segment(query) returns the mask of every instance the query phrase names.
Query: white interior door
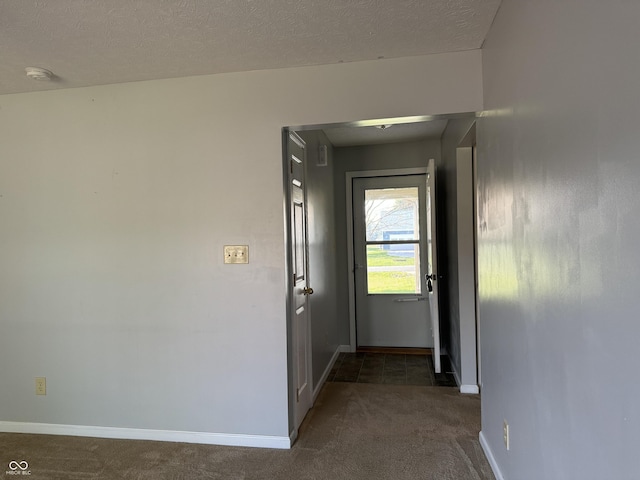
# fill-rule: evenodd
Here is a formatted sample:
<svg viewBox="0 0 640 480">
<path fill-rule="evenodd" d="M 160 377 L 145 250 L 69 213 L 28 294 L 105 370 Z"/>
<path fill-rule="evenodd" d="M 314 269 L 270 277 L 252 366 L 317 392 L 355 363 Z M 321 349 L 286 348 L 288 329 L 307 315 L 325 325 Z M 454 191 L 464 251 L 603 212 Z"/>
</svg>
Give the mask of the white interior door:
<svg viewBox="0 0 640 480">
<path fill-rule="evenodd" d="M 427 178 L 427 242 L 427 261 L 426 282 L 431 320 L 431 328 L 433 347 L 433 361 L 435 372 L 441 373 L 440 348 L 440 335 L 439 316 L 438 293 L 437 262 L 436 219 L 435 175 L 435 161 L 431 158 L 428 163 Z"/>
<path fill-rule="evenodd" d="M 291 131 L 288 142 L 289 182 L 291 205 L 291 258 L 293 270 L 291 319 L 292 323 L 295 390 L 295 423 L 297 429 L 311 407 L 312 400 L 311 389 L 311 358 L 309 297 L 313 292 L 309 285 L 308 274 L 307 214 L 306 207 L 305 158 L 305 143 L 299 136 Z"/>
<path fill-rule="evenodd" d="M 426 247 L 427 219 L 425 214 L 427 182 L 423 174 L 383 177 L 353 178 L 354 257 L 356 332 L 358 346 L 395 347 L 432 347 L 432 342 L 429 333 L 431 329 L 426 293 Z"/>
</svg>

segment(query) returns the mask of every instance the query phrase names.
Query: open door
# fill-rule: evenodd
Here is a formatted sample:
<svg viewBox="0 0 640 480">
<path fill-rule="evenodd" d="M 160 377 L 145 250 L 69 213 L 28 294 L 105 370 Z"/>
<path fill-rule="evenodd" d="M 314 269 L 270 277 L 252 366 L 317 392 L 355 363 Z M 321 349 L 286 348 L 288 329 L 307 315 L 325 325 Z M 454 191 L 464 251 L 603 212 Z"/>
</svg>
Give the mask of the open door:
<svg viewBox="0 0 640 480">
<path fill-rule="evenodd" d="M 290 132 L 287 145 L 287 158 L 289 173 L 291 235 L 292 291 L 291 321 L 293 340 L 293 359 L 295 395 L 294 412 L 295 429 L 299 427 L 310 408 L 312 403 L 311 386 L 311 352 L 309 304 L 309 297 L 314 291 L 309 285 L 308 266 L 307 221 L 305 167 L 306 155 L 306 146 L 303 140 L 294 132 Z"/>
<path fill-rule="evenodd" d="M 431 319 L 433 342 L 433 361 L 435 373 L 441 373 L 439 316 L 438 293 L 437 256 L 436 227 L 436 218 L 435 175 L 435 163 L 434 159 L 429 159 L 427 173 L 427 192 L 426 196 L 427 208 L 427 271 L 425 276 L 427 285 L 427 290 Z"/>
</svg>

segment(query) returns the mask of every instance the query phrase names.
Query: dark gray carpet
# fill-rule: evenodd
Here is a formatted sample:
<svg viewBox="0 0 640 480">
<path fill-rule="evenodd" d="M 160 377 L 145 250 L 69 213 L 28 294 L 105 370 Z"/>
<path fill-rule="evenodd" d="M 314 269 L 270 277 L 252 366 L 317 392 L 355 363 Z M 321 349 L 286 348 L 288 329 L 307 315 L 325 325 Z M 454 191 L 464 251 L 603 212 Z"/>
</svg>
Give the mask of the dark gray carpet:
<svg viewBox="0 0 640 480">
<path fill-rule="evenodd" d="M 32 479 L 299 479 L 343 479 L 356 480 L 373 479 L 494 480 L 477 438 L 480 425 L 480 402 L 478 396 L 460 395 L 455 388 L 344 383 L 327 383 L 301 429 L 299 439 L 290 451 L 171 443 L 20 434 L 0 434 L 0 475 L 4 475 L 9 460 L 28 460 Z"/>
</svg>

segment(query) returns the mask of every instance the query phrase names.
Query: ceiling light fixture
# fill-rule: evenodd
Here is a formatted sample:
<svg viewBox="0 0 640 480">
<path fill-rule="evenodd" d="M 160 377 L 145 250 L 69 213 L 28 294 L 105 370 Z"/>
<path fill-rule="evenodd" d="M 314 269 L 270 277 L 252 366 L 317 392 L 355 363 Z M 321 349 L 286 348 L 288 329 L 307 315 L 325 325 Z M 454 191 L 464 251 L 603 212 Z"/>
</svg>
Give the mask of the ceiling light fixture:
<svg viewBox="0 0 640 480">
<path fill-rule="evenodd" d="M 389 128 L 393 126 L 392 124 L 384 124 L 380 125 L 376 125 L 375 127 L 381 130 L 384 130 Z"/>
<path fill-rule="evenodd" d="M 53 76 L 52 72 L 43 68 L 37 67 L 26 67 L 25 69 L 27 77 L 34 80 L 42 81 L 46 81 L 51 80 Z"/>
</svg>

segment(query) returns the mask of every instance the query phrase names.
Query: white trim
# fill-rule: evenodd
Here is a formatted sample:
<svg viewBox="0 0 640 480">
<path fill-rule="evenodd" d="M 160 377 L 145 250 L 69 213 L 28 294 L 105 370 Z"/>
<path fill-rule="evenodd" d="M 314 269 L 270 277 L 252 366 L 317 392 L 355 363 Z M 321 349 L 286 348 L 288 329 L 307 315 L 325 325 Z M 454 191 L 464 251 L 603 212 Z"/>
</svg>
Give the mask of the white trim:
<svg viewBox="0 0 640 480">
<path fill-rule="evenodd" d="M 92 426 L 37 423 L 14 422 L 0 421 L 0 432 L 7 433 L 41 434 L 120 439 L 135 440 L 144 440 L 191 443 L 217 445 L 287 449 L 291 449 L 291 439 L 286 436 L 277 436 L 215 433 L 127 428 Z"/>
<path fill-rule="evenodd" d="M 460 386 L 460 392 L 463 394 L 480 394 L 478 385 L 467 384 L 463 384 L 461 385 Z"/>
<path fill-rule="evenodd" d="M 290 434 L 289 436 L 289 440 L 291 447 L 294 444 L 298 436 L 298 429 L 294 429 Z"/>
<path fill-rule="evenodd" d="M 341 351 L 342 345 L 338 345 L 328 364 L 318 382 L 314 387 L 312 394 L 312 407 L 315 402 L 322 388 L 328 377 L 330 372 L 338 358 Z"/>
<path fill-rule="evenodd" d="M 482 448 L 495 477 L 496 477 L 496 480 L 505 480 L 493 454 L 483 433 L 482 430 L 479 434 L 479 441 Z"/>
<path fill-rule="evenodd" d="M 350 351 L 355 352 L 357 347 L 356 340 L 355 290 L 355 280 L 353 274 L 354 259 L 353 240 L 353 179 L 360 178 L 404 175 L 427 174 L 427 166 L 421 167 L 394 169 L 371 170 L 355 171 L 349 171 L 345 173 L 346 189 L 346 208 L 347 230 L 347 250 L 348 286 L 349 315 L 350 335 Z"/>
<path fill-rule="evenodd" d="M 316 399 L 320 392 L 322 387 L 326 381 L 334 365 L 337 360 L 340 353 L 344 352 L 348 353 L 351 352 L 351 345 L 338 345 L 331 359 L 322 375 L 320 380 L 317 385 L 316 385 L 312 394 L 312 405 L 315 404 Z"/>
<path fill-rule="evenodd" d="M 355 291 L 354 266 L 355 262 L 354 258 L 353 239 L 353 177 L 351 172 L 346 172 L 346 209 L 347 231 L 347 258 L 348 280 L 348 301 L 349 319 L 350 341 L 350 350 L 355 353 L 357 346 L 356 340 L 357 336 L 356 334 Z"/>
<path fill-rule="evenodd" d="M 451 364 L 451 369 L 457 384 L 459 388 L 460 393 L 467 394 L 479 394 L 479 386 L 472 384 L 462 384 L 459 374 L 456 369 L 452 361 Z"/>
</svg>

